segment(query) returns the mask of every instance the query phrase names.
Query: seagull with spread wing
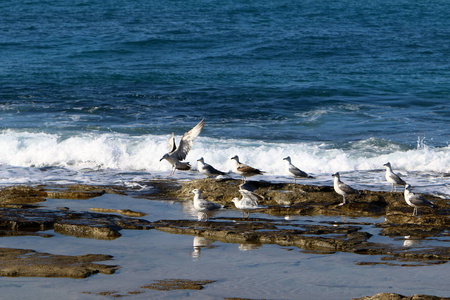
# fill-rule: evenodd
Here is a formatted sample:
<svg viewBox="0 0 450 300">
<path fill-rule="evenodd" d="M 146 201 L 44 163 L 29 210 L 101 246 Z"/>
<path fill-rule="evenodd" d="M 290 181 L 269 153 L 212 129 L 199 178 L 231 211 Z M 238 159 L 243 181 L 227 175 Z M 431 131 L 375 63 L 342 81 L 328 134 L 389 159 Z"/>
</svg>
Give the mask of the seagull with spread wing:
<svg viewBox="0 0 450 300">
<path fill-rule="evenodd" d="M 185 133 L 181 139 L 178 148 L 176 145 L 174 132 L 168 140 L 169 152 L 164 155 L 160 160 L 161 161 L 164 159 L 168 161 L 172 166 L 172 170 L 169 176 L 172 176 L 175 172 L 176 169 L 181 170 L 190 170 L 191 166 L 190 166 L 189 162 L 182 162 L 186 157 L 191 148 L 192 148 L 194 139 L 200 134 L 204 126 L 204 118 L 198 124 L 189 131 Z"/>
</svg>

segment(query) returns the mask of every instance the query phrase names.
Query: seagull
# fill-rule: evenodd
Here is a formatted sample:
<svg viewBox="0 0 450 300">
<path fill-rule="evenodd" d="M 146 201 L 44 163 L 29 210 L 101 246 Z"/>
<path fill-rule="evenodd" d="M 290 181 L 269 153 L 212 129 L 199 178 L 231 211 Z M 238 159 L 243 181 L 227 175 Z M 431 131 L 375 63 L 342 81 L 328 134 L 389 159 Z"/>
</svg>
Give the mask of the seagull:
<svg viewBox="0 0 450 300">
<path fill-rule="evenodd" d="M 338 172 L 332 175 L 334 178 L 334 184 L 333 184 L 335 192 L 343 196 L 343 201 L 339 206 L 345 205 L 347 202 L 346 195 L 351 194 L 358 194 L 358 191 L 354 189 L 348 185 L 344 183 L 340 180 L 340 175 Z"/>
<path fill-rule="evenodd" d="M 286 170 L 288 174 L 294 178 L 294 183 L 296 183 L 296 179 L 299 178 L 312 178 L 314 177 L 310 176 L 305 172 L 299 169 L 291 163 L 291 158 L 288 156 L 282 159 L 287 162 L 286 166 Z"/>
<path fill-rule="evenodd" d="M 431 207 L 435 207 L 433 203 L 425 199 L 422 195 L 418 194 L 416 194 L 410 191 L 411 186 L 409 184 L 405 185 L 404 196 L 406 203 L 410 206 L 414 207 L 413 214 L 413 216 L 417 216 L 418 212 L 418 207 L 422 207 L 426 206 Z"/>
<path fill-rule="evenodd" d="M 253 192 L 245 189 L 240 189 L 239 191 L 242 196 L 242 198 L 241 199 L 237 198 L 233 198 L 232 201 L 235 204 L 236 208 L 244 211 L 244 216 L 248 217 L 249 215 L 249 210 L 259 209 L 262 208 L 266 208 L 263 206 L 258 205 L 258 201 L 260 201 L 264 200 L 264 197 Z"/>
<path fill-rule="evenodd" d="M 383 165 L 386 168 L 385 177 L 388 182 L 392 184 L 392 190 L 390 191 L 396 191 L 396 185 L 400 185 L 405 186 L 407 183 L 398 176 L 397 174 L 393 173 L 390 162 L 388 162 Z"/>
<path fill-rule="evenodd" d="M 261 175 L 265 172 L 247 165 L 243 164 L 239 162 L 239 158 L 237 155 L 233 157 L 230 159 L 234 161 L 235 172 L 240 175 L 243 176 L 243 180 L 246 181 L 246 177 L 248 177 L 256 175 Z"/>
<path fill-rule="evenodd" d="M 225 175 L 227 173 L 218 170 L 216 169 L 212 166 L 204 162 L 204 161 L 203 157 L 197 160 L 199 162 L 198 164 L 198 168 L 199 172 L 207 176 L 208 177 L 221 175 Z"/>
<path fill-rule="evenodd" d="M 258 201 L 264 200 L 264 197 L 248 190 L 242 189 L 238 190 L 242 196 L 242 198 L 241 199 L 237 198 L 233 198 L 232 201 L 238 209 L 254 209 L 263 208 L 263 206 L 258 206 Z"/>
<path fill-rule="evenodd" d="M 172 166 L 172 170 L 169 176 L 172 176 L 175 172 L 176 169 L 181 170 L 190 170 L 191 166 L 190 166 L 189 162 L 181 162 L 185 159 L 193 144 L 194 139 L 200 134 L 204 126 L 204 118 L 198 124 L 189 131 L 184 134 L 180 141 L 178 148 L 176 146 L 174 132 L 168 140 L 169 152 L 164 155 L 160 160 L 166 159 Z"/>
<path fill-rule="evenodd" d="M 225 206 L 216 203 L 210 202 L 201 198 L 201 193 L 199 189 L 195 189 L 191 191 L 194 193 L 193 203 L 194 209 L 195 209 L 200 212 L 202 212 L 204 216 L 206 216 L 205 222 L 208 218 L 206 212 L 214 211 L 213 210 L 221 209 Z M 202 220 L 202 218 L 199 219 Z"/>
</svg>

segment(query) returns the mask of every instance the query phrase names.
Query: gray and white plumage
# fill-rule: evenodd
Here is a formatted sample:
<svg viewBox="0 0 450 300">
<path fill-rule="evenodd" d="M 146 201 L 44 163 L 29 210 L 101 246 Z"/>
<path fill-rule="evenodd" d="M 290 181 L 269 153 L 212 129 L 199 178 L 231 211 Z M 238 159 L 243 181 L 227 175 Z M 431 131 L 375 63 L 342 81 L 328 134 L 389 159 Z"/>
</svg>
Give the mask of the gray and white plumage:
<svg viewBox="0 0 450 300">
<path fill-rule="evenodd" d="M 288 174 L 294 178 L 294 183 L 296 183 L 296 179 L 299 178 L 313 178 L 305 172 L 301 170 L 291 163 L 291 158 L 288 156 L 282 159 L 286 161 L 286 170 L 287 174 Z"/>
<path fill-rule="evenodd" d="M 416 194 L 410 191 L 411 187 L 409 184 L 406 184 L 404 192 L 404 196 L 406 203 L 410 206 L 414 207 L 413 213 L 413 217 L 414 216 L 418 214 L 418 207 L 429 207 L 433 208 L 434 204 L 426 199 L 421 195 L 420 194 Z"/>
<path fill-rule="evenodd" d="M 350 194 L 358 194 L 359 192 L 355 189 L 344 183 L 340 180 L 340 175 L 338 172 L 332 175 L 334 178 L 333 186 L 335 191 L 339 194 L 343 196 L 343 201 L 339 206 L 346 204 L 347 202 L 346 196 Z"/>
<path fill-rule="evenodd" d="M 386 168 L 385 177 L 388 182 L 392 184 L 392 190 L 390 191 L 396 191 L 396 185 L 400 185 L 405 186 L 407 183 L 396 174 L 392 171 L 391 165 L 390 162 L 389 162 L 382 165 Z"/>
<path fill-rule="evenodd" d="M 182 162 L 186 157 L 193 145 L 194 140 L 201 132 L 204 126 L 204 118 L 198 124 L 189 131 L 185 133 L 181 139 L 178 147 L 177 148 L 174 134 L 173 132 L 171 136 L 168 140 L 169 152 L 164 155 L 160 160 L 161 161 L 164 159 L 168 161 L 172 166 L 172 171 L 169 176 L 172 176 L 176 170 L 190 170 L 191 166 L 190 166 L 189 162 Z"/>
<path fill-rule="evenodd" d="M 244 164 L 239 161 L 239 157 L 237 155 L 231 158 L 232 161 L 233 159 L 235 172 L 243 177 L 244 181 L 245 181 L 247 177 L 264 174 L 265 172 L 260 170 Z"/>
<path fill-rule="evenodd" d="M 238 198 L 233 198 L 232 201 L 238 209 L 249 210 L 261 208 L 265 208 L 264 207 L 259 205 L 258 202 L 264 200 L 264 197 L 253 192 L 248 190 L 242 189 L 239 190 L 239 191 L 242 197 L 240 199 Z"/>
<path fill-rule="evenodd" d="M 194 193 L 193 204 L 194 208 L 198 211 L 203 211 L 201 212 L 207 211 L 211 211 L 223 208 L 223 205 L 222 205 L 208 201 L 202 198 L 201 197 L 201 192 L 199 189 L 195 189 L 191 192 Z"/>
<path fill-rule="evenodd" d="M 203 157 L 199 159 L 198 160 L 198 168 L 199 172 L 207 176 L 208 177 L 223 175 L 227 174 L 226 173 L 216 169 L 212 166 L 209 164 L 205 163 Z"/>
</svg>

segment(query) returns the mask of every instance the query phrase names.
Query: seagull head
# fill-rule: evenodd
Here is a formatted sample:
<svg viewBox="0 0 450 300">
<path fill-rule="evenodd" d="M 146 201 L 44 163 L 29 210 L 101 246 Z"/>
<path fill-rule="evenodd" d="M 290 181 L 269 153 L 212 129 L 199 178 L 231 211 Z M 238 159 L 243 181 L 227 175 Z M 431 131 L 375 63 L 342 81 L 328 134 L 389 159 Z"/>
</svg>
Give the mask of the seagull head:
<svg viewBox="0 0 450 300">
<path fill-rule="evenodd" d="M 231 160 L 237 160 L 235 161 L 239 162 L 239 157 L 236 155 L 232 157 Z"/>
<path fill-rule="evenodd" d="M 162 161 L 163 159 L 167 159 L 169 156 L 169 154 L 167 153 L 159 160 Z"/>
<path fill-rule="evenodd" d="M 288 156 L 282 159 L 285 160 L 289 162 L 290 164 L 291 160 L 290 156 Z"/>
<path fill-rule="evenodd" d="M 192 193 L 196 195 L 200 195 L 200 190 L 199 189 L 195 189 L 191 191 Z"/>
<path fill-rule="evenodd" d="M 411 187 L 409 184 L 406 184 L 405 186 L 405 190 L 408 190 L 409 191 Z"/>
<path fill-rule="evenodd" d="M 201 158 L 196 161 L 198 161 L 204 163 L 204 159 L 202 156 Z"/>
<path fill-rule="evenodd" d="M 232 201 L 235 205 L 237 203 L 241 200 L 238 198 L 233 198 Z"/>
<path fill-rule="evenodd" d="M 387 167 L 391 167 L 391 166 L 390 162 L 386 162 L 388 163 L 383 164 L 383 166 Z"/>
<path fill-rule="evenodd" d="M 332 174 L 332 177 L 336 177 L 339 178 L 340 176 L 339 172 L 335 172 L 337 173 Z"/>
</svg>

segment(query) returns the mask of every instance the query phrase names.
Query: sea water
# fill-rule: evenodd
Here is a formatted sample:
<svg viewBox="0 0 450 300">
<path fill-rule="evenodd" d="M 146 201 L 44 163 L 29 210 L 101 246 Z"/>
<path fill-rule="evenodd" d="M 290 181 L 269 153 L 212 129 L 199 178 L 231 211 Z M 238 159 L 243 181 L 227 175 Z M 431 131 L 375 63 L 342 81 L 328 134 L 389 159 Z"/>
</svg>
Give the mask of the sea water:
<svg viewBox="0 0 450 300">
<path fill-rule="evenodd" d="M 267 172 L 254 180 L 291 181 L 284 173 L 283 158 L 289 155 L 296 166 L 315 177 L 301 182 L 310 184 L 331 185 L 333 172 L 340 172 L 343 181 L 358 189 L 391 190 L 383 175 L 383 164 L 390 161 L 395 172 L 413 186 L 415 192 L 429 193 L 448 199 L 450 195 L 450 84 L 450 3 L 446 1 L 381 0 L 365 1 L 344 0 L 332 1 L 218 1 L 208 0 L 167 1 L 5 0 L 0 3 L 0 185 L 109 184 L 148 190 L 148 180 L 167 178 L 171 166 L 160 158 L 167 152 L 167 140 L 173 131 L 178 139 L 204 117 L 206 124 L 186 159 L 194 168 L 188 172 L 177 171 L 173 178 L 181 180 L 203 178 L 195 169 L 199 157 L 223 171 L 231 171 L 230 158 L 237 154 L 242 161 Z M 217 278 L 217 269 L 227 270 L 224 279 L 202 294 L 183 292 L 151 294 L 155 298 L 221 297 L 284 298 L 346 299 L 383 292 L 418 293 L 449 296 L 448 290 L 439 279 L 448 274 L 447 264 L 409 269 L 383 266 L 356 266 L 354 262 L 380 259 L 347 254 L 327 256 L 301 253 L 297 250 L 268 244 L 252 251 L 240 251 L 238 245 L 213 242 L 214 247 L 203 249 L 200 257 L 191 258 L 193 237 L 166 234 L 155 231 L 127 231 L 116 241 L 96 241 L 56 235 L 49 239 L 38 237 L 2 237 L 2 247 L 30 248 L 55 254 L 81 254 L 94 252 L 111 254 L 123 268 L 115 275 L 100 275 L 81 281 L 66 279 L 2 278 L 2 293 L 9 296 L 58 295 L 81 299 L 96 297 L 80 293 L 84 290 L 94 292 L 116 288 L 122 293 L 164 277 L 203 279 Z M 176 204 L 137 200 L 125 197 L 116 202 L 97 202 L 91 206 L 128 207 L 151 213 L 147 219 L 196 218 Z M 67 205 L 81 211 L 88 209 L 81 203 L 49 203 L 49 207 Z M 60 283 L 67 288 L 54 288 Z"/>
<path fill-rule="evenodd" d="M 204 157 L 205 161 L 224 171 L 230 171 L 229 158 L 237 154 L 243 162 L 264 170 L 271 180 L 285 175 L 282 158 L 289 155 L 297 167 L 316 176 L 318 184 L 331 184 L 331 174 L 338 171 L 347 174 L 342 178 L 359 187 L 387 188 L 380 170 L 387 161 L 419 190 L 449 196 L 449 178 L 442 176 L 450 172 L 449 128 L 450 114 L 449 96 L 450 92 L 449 4 L 445 1 L 421 2 L 404 0 L 392 2 L 379 0 L 362 3 L 358 1 L 230 1 L 169 1 L 62 1 L 5 1 L 1 2 L 0 75 L 0 184 L 40 184 L 48 182 L 121 183 L 120 173 L 140 173 L 135 176 L 123 178 L 123 182 L 169 175 L 171 165 L 159 159 L 167 152 L 166 140 L 174 131 L 178 139 L 204 117 L 206 125 L 187 158 L 195 170 L 197 158 Z M 176 177 L 195 177 L 195 173 L 179 173 Z"/>
</svg>

